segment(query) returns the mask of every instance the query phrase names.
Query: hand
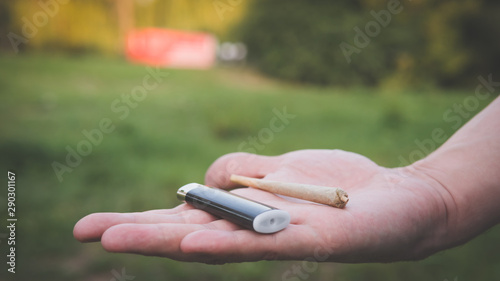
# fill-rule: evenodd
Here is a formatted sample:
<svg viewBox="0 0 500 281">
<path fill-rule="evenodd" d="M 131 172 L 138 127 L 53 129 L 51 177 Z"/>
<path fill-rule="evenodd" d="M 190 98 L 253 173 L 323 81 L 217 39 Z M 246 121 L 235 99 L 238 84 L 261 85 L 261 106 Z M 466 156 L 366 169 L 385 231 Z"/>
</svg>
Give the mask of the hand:
<svg viewBox="0 0 500 281">
<path fill-rule="evenodd" d="M 251 188 L 239 188 L 232 192 L 290 212 L 291 224 L 280 232 L 266 235 L 243 229 L 233 224 L 185 204 L 169 210 L 157 210 L 138 213 L 96 213 L 81 219 L 74 228 L 74 237 L 83 242 L 100 241 L 105 250 L 112 252 L 124 252 L 165 257 L 178 260 L 211 263 L 219 263 L 278 259 L 283 260 L 312 258 L 319 261 L 354 262 L 381 262 L 420 259 L 436 251 L 436 238 L 446 230 L 446 207 L 440 196 L 442 187 L 435 181 L 410 167 L 392 169 L 381 167 L 361 155 L 339 150 L 301 150 L 278 156 L 270 157 L 241 153 L 229 154 L 218 159 L 209 169 L 206 176 L 206 185 L 224 188 L 236 187 L 228 181 L 231 173 L 272 180 L 341 187 L 349 194 L 350 200 L 344 210 L 312 203 L 292 202 L 270 193 Z"/>
</svg>

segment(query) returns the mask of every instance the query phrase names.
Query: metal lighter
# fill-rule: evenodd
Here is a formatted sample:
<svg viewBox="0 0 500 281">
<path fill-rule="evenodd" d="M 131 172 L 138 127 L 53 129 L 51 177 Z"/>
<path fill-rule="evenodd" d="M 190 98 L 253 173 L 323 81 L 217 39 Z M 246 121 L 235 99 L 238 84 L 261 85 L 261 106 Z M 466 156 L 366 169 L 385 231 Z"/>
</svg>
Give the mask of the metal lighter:
<svg viewBox="0 0 500 281">
<path fill-rule="evenodd" d="M 234 194 L 220 189 L 210 187 L 195 183 L 191 183 L 181 187 L 177 192 L 177 196 L 179 200 L 184 201 L 194 207 L 202 210 L 221 218 L 225 219 L 245 228 L 253 230 L 259 233 L 272 233 L 277 232 L 285 228 L 290 222 L 290 216 L 287 212 Z"/>
</svg>

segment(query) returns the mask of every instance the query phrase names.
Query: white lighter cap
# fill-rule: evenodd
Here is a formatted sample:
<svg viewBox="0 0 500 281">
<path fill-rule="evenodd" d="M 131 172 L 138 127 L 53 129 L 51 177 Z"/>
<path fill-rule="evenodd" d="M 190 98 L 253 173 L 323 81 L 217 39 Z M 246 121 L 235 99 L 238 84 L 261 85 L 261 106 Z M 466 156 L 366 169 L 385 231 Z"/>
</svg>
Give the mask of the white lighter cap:
<svg viewBox="0 0 500 281">
<path fill-rule="evenodd" d="M 177 198 L 182 201 L 186 200 L 185 199 L 186 194 L 190 191 L 196 188 L 204 187 L 205 186 L 195 183 L 189 183 L 191 184 L 187 184 L 178 189 L 177 194 Z"/>
<path fill-rule="evenodd" d="M 253 223 L 253 227 L 256 232 L 268 234 L 269 233 L 273 233 L 281 230 L 288 226 L 290 222 L 290 216 L 288 212 L 281 210 L 275 209 L 271 209 L 273 210 L 266 211 L 260 214 L 255 217 Z"/>
</svg>

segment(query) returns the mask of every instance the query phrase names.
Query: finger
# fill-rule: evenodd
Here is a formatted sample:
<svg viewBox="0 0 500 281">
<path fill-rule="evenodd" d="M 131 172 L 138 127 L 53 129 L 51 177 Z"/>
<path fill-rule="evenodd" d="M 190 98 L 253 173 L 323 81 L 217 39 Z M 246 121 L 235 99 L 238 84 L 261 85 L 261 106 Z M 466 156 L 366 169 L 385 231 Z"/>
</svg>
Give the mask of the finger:
<svg viewBox="0 0 500 281">
<path fill-rule="evenodd" d="M 221 188 L 231 188 L 239 185 L 232 183 L 229 179 L 231 174 L 237 174 L 250 177 L 262 178 L 267 174 L 275 170 L 279 165 L 280 158 L 275 156 L 263 156 L 247 153 L 233 153 L 225 155 L 217 159 L 209 168 L 205 176 L 205 183 L 209 186 L 213 186 Z"/>
<path fill-rule="evenodd" d="M 202 224 L 210 222 L 216 219 L 214 216 L 200 210 L 194 209 L 186 209 L 177 213 L 165 214 L 151 212 L 135 213 L 97 213 L 86 216 L 76 223 L 73 232 L 75 238 L 82 242 L 90 242 L 99 241 L 103 233 L 109 228 L 116 225 L 129 223 L 140 224 L 169 223 Z"/>
<path fill-rule="evenodd" d="M 263 235 L 252 231 L 244 230 L 231 231 L 217 230 L 201 230 L 188 234 L 182 241 L 180 247 L 182 252 L 196 256 L 202 256 L 214 263 L 237 262 L 265 260 L 288 259 L 300 258 L 308 254 L 314 239 L 307 226 L 289 225 L 285 230 L 272 234 Z"/>
<path fill-rule="evenodd" d="M 116 225 L 106 230 L 102 236 L 101 243 L 104 249 L 110 252 L 131 253 L 153 256 L 159 256 L 179 260 L 188 260 L 197 261 L 195 255 L 183 253 L 180 247 L 180 243 L 185 236 L 193 232 L 206 229 L 215 229 L 227 231 L 234 231 L 240 228 L 233 224 L 224 220 L 220 220 L 205 224 L 173 224 L 169 223 L 165 224 L 124 224 Z"/>
</svg>

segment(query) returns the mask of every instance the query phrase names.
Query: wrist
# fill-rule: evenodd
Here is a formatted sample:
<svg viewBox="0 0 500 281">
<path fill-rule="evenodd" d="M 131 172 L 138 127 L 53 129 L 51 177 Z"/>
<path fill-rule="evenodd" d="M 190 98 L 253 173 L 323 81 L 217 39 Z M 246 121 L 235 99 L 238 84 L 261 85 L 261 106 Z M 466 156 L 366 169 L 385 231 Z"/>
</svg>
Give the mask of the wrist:
<svg viewBox="0 0 500 281">
<path fill-rule="evenodd" d="M 407 179 L 415 182 L 414 186 L 420 190 L 420 194 L 426 198 L 426 204 L 423 208 L 427 209 L 429 217 L 422 219 L 427 221 L 422 225 L 427 226 L 422 230 L 420 242 L 416 244 L 414 251 L 414 259 L 421 259 L 429 256 L 437 252 L 454 246 L 461 243 L 454 242 L 460 240 L 460 237 L 455 237 L 458 220 L 458 208 L 452 194 L 449 192 L 448 188 L 440 179 L 435 170 L 424 161 L 422 160 L 402 168 L 398 168 L 403 176 Z"/>
</svg>

